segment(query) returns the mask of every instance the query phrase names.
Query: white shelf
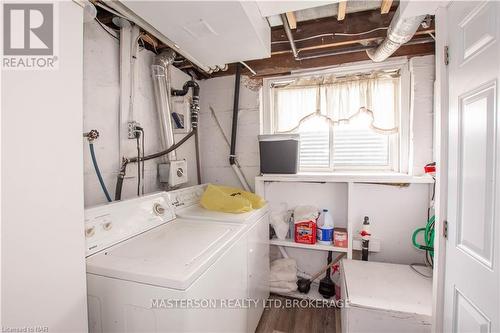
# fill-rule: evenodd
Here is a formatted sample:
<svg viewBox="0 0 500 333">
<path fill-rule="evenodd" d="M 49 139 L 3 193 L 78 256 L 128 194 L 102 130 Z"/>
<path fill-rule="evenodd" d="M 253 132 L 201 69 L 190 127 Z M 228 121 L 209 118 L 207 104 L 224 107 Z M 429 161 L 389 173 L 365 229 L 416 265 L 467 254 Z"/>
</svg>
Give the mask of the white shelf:
<svg viewBox="0 0 500 333">
<path fill-rule="evenodd" d="M 318 289 L 319 285 L 317 283 L 313 282 L 311 285 L 310 291 L 306 294 L 300 293 L 298 290 L 293 292 L 271 292 L 273 293 L 281 296 L 294 298 L 301 299 L 312 300 L 316 301 L 317 300 L 325 302 L 329 302 L 334 303 L 335 301 L 335 296 L 334 296 L 329 299 L 324 298 L 318 291 Z"/>
<path fill-rule="evenodd" d="M 287 174 L 266 174 L 255 177 L 256 181 L 262 181 L 267 182 L 271 181 L 288 182 L 337 182 L 360 183 L 391 183 L 395 184 L 402 183 L 411 183 L 432 184 L 435 180 L 430 176 L 426 175 L 422 176 L 410 176 L 405 174 L 395 173 L 347 173 L 337 172 L 335 173 L 309 173 Z"/>
<path fill-rule="evenodd" d="M 271 245 L 290 247 L 312 250 L 330 251 L 348 253 L 348 248 L 336 247 L 331 245 L 315 244 L 311 245 L 309 244 L 297 243 L 292 239 L 287 239 L 283 240 L 277 239 L 271 239 L 270 242 Z M 369 245 L 369 252 L 380 252 L 381 248 L 380 240 L 376 239 L 371 239 Z M 361 239 L 357 237 L 353 237 L 353 250 L 361 250 Z"/>
<path fill-rule="evenodd" d="M 301 248 L 303 249 L 314 250 L 328 251 L 348 253 L 348 248 L 339 247 L 331 246 L 333 245 L 313 244 L 309 244 L 297 243 L 292 239 L 287 239 L 283 240 L 277 239 L 271 239 L 270 242 L 271 245 L 290 247 Z"/>
</svg>

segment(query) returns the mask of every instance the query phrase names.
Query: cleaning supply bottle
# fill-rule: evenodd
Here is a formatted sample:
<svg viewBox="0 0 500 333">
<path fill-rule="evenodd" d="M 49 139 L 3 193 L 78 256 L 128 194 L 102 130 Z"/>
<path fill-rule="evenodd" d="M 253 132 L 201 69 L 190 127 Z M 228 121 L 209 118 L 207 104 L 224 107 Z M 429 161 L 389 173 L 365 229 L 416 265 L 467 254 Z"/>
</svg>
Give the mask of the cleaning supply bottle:
<svg viewBox="0 0 500 333">
<path fill-rule="evenodd" d="M 335 288 L 335 298 L 336 300 L 340 300 L 341 298 L 341 283 L 340 270 L 340 266 L 339 264 L 335 264 L 332 268 L 332 280 L 334 284 Z"/>
<path fill-rule="evenodd" d="M 327 209 L 323 209 L 318 220 L 317 227 L 317 239 L 320 244 L 327 245 L 331 245 L 333 240 L 334 223 L 333 218 L 330 213 Z"/>
</svg>

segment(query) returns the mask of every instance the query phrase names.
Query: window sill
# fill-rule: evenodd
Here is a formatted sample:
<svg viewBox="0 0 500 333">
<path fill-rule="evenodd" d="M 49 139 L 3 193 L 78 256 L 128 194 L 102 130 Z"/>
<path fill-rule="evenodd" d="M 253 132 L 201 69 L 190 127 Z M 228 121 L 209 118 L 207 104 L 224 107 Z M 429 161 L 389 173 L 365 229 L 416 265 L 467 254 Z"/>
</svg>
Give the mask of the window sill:
<svg viewBox="0 0 500 333">
<path fill-rule="evenodd" d="M 256 181 L 271 182 L 275 181 L 282 182 L 336 182 L 359 183 L 389 183 L 394 184 L 405 183 L 412 183 L 431 184 L 435 181 L 431 176 L 427 175 L 419 176 L 412 176 L 400 173 L 384 172 L 335 172 L 331 173 L 309 172 L 300 172 L 296 174 L 264 174 L 255 178 Z"/>
</svg>

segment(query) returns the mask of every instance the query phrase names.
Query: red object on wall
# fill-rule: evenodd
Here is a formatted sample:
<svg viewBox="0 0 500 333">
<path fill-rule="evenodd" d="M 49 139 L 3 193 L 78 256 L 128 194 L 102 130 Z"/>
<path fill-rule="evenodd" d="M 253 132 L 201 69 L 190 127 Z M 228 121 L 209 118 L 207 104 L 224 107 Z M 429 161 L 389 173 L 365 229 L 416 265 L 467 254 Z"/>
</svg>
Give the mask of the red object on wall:
<svg viewBox="0 0 500 333">
<path fill-rule="evenodd" d="M 295 223 L 295 242 L 297 243 L 314 244 L 316 243 L 316 222 L 311 220 L 310 221 L 306 221 Z"/>
<path fill-rule="evenodd" d="M 431 163 L 424 166 L 424 171 L 426 174 L 430 174 L 434 175 L 436 171 L 436 165 L 435 163 Z"/>
</svg>

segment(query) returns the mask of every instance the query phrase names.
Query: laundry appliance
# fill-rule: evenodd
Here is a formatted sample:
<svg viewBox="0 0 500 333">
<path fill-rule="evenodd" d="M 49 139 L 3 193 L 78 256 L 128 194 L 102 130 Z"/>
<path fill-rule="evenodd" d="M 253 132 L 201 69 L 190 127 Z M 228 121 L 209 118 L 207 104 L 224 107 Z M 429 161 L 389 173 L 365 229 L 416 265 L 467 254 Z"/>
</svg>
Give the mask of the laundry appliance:
<svg viewBox="0 0 500 333">
<path fill-rule="evenodd" d="M 209 224 L 202 220 L 177 218 L 166 192 L 162 192 L 86 209 L 85 220 L 88 303 L 90 332 L 247 332 L 247 308 L 223 306 L 222 300 L 239 300 L 247 298 L 247 266 L 241 264 L 247 261 L 247 243 L 240 241 L 246 230 L 245 226 L 232 223 L 215 222 Z"/>
<path fill-rule="evenodd" d="M 214 223 L 228 223 L 234 225 L 245 226 L 245 231 L 240 241 L 244 244 L 246 251 L 245 260 L 240 263 L 246 266 L 247 276 L 247 297 L 258 305 L 247 310 L 247 332 L 254 332 L 264 309 L 265 302 L 269 297 L 269 274 L 270 270 L 269 255 L 269 209 L 267 205 L 262 208 L 239 214 L 226 213 L 207 210 L 200 205 L 200 200 L 206 188 L 206 184 L 202 184 L 168 192 L 172 206 L 177 216 L 184 219 L 189 219 L 202 220 L 207 225 Z"/>
</svg>

